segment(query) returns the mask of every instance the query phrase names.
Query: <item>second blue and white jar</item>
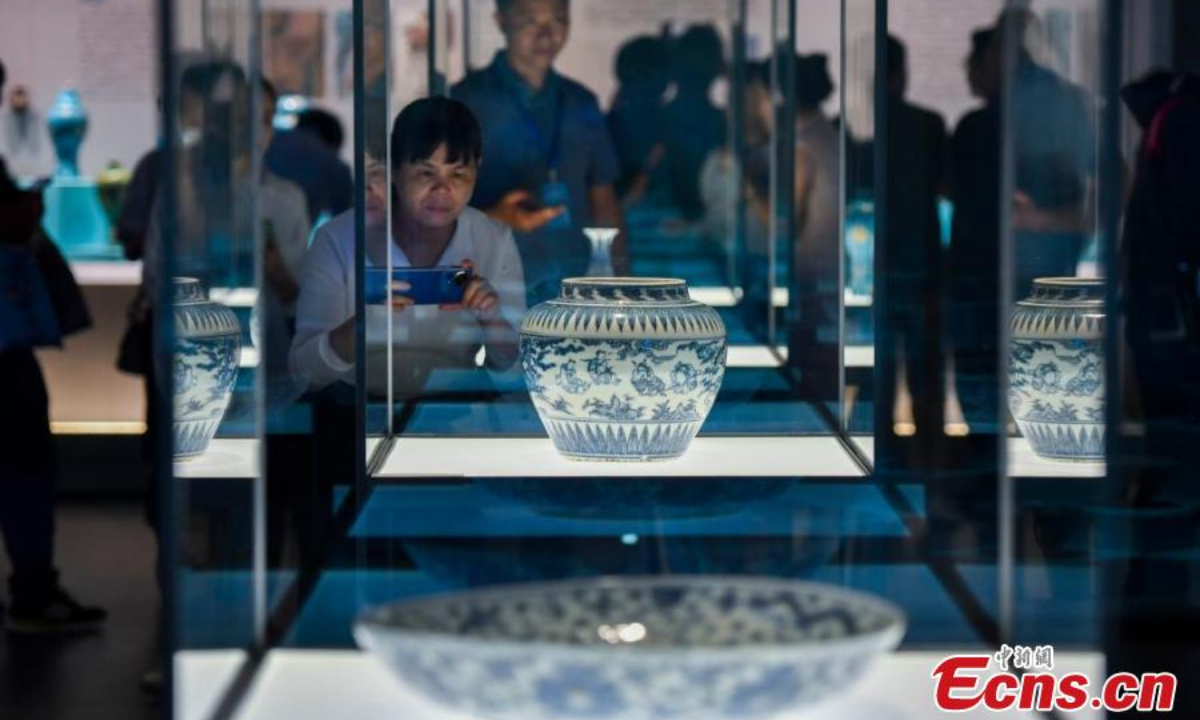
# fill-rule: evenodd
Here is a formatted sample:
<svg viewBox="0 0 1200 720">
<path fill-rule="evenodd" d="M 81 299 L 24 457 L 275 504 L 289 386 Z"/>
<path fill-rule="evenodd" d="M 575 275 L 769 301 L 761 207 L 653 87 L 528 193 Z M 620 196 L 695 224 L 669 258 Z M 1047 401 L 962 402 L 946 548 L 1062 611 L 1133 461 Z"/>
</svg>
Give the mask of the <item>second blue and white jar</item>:
<svg viewBox="0 0 1200 720">
<path fill-rule="evenodd" d="M 1103 462 L 1105 451 L 1103 338 L 1106 323 L 1103 302 L 1103 278 L 1043 278 L 1035 280 L 1032 296 L 1018 303 L 1011 320 L 1009 407 L 1020 431 L 1037 455 L 1048 459 L 1087 462 Z"/>
<path fill-rule="evenodd" d="M 716 311 L 691 299 L 684 280 L 652 278 L 571 278 L 563 281 L 559 297 L 539 305 L 528 313 L 521 327 L 521 358 L 527 387 L 544 426 L 559 452 L 571 459 L 631 461 L 669 459 L 682 455 L 701 427 L 718 394 L 724 374 L 726 352 L 725 327 Z"/>
<path fill-rule="evenodd" d="M 231 309 L 209 300 L 201 283 L 193 278 L 174 278 L 173 308 L 175 329 L 175 344 L 173 356 L 174 430 L 174 459 L 178 461 L 191 460 L 203 454 L 216 433 L 231 399 L 238 370 L 241 330 L 237 317 Z"/>
</svg>

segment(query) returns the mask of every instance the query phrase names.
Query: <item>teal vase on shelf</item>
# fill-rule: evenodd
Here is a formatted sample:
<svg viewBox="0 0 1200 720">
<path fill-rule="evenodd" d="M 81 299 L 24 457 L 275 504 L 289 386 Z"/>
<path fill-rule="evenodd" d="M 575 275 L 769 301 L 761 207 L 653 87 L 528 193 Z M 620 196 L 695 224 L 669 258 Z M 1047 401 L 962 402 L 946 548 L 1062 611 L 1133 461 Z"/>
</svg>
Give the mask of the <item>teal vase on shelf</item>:
<svg viewBox="0 0 1200 720">
<path fill-rule="evenodd" d="M 72 178 L 79 176 L 78 154 L 88 128 L 88 116 L 78 92 L 72 89 L 66 89 L 58 94 L 47 115 L 47 124 L 58 162 L 54 176 Z"/>
<path fill-rule="evenodd" d="M 865 200 L 856 200 L 849 203 L 846 211 L 844 244 L 845 252 L 847 287 L 854 295 L 868 299 L 873 296 L 874 246 L 875 223 L 873 202 Z"/>
<path fill-rule="evenodd" d="M 59 93 L 47 115 L 47 126 L 55 151 L 57 163 L 53 179 L 44 194 L 45 211 L 43 225 L 48 235 L 56 241 L 70 259 L 106 259 L 120 257 L 120 249 L 110 242 L 111 226 L 100 199 L 95 180 L 80 175 L 79 153 L 88 128 L 88 115 L 78 91 L 67 89 Z"/>
</svg>

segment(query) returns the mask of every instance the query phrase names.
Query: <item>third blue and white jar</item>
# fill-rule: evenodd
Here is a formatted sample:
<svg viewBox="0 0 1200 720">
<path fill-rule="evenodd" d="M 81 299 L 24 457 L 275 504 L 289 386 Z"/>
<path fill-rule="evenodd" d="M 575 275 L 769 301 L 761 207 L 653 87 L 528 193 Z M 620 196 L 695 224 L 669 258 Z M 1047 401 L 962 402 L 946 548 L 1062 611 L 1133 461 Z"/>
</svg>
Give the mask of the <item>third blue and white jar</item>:
<svg viewBox="0 0 1200 720">
<path fill-rule="evenodd" d="M 521 358 L 527 386 L 544 426 L 559 452 L 571 459 L 627 461 L 669 459 L 682 455 L 701 427 L 715 400 L 724 375 L 726 352 L 725 327 L 716 311 L 691 299 L 683 279 L 635 278 L 571 278 L 563 281 L 559 297 L 539 305 L 528 313 L 521 327 Z"/>
<path fill-rule="evenodd" d="M 173 309 L 175 329 L 175 343 L 173 356 L 174 432 L 174 459 L 178 461 L 193 459 L 204 453 L 220 425 L 231 398 L 238 370 L 241 332 L 239 321 L 232 310 L 209 300 L 201 283 L 193 278 L 174 278 L 173 283 Z"/>
<path fill-rule="evenodd" d="M 1038 455 L 1048 459 L 1089 462 L 1101 462 L 1104 458 L 1105 433 L 1104 412 L 1104 280 L 1096 278 L 1043 278 L 1035 280 L 1032 296 L 1018 303 L 1011 321 L 1009 408 L 1020 431 Z"/>
</svg>

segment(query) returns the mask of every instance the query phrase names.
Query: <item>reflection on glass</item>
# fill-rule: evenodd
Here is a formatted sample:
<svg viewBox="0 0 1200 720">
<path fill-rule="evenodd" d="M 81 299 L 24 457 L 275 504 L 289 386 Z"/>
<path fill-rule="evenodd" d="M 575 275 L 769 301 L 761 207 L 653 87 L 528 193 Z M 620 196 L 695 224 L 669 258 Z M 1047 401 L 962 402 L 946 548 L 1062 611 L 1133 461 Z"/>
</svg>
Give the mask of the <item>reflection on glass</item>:
<svg viewBox="0 0 1200 720">
<path fill-rule="evenodd" d="M 556 64 L 567 43 L 571 17 L 569 5 L 561 0 L 522 0 L 501 3 L 495 18 L 505 43 L 485 68 L 473 71 L 451 89 L 451 96 L 468 105 L 483 127 L 483 160 L 471 205 L 512 229 L 516 235 L 526 286 L 526 303 L 531 306 L 556 296 L 561 279 L 585 274 L 590 260 L 590 245 L 581 228 L 589 226 L 623 227 L 623 220 L 615 186 L 620 167 L 595 94 L 559 70 Z M 613 262 L 617 273 L 628 273 L 628 259 L 623 235 L 613 245 Z"/>
<path fill-rule="evenodd" d="M 874 286 L 874 244 L 875 240 L 874 209 L 872 200 L 860 200 L 849 202 L 846 211 L 845 226 L 846 292 L 846 305 L 850 307 L 871 303 Z"/>
<path fill-rule="evenodd" d="M 839 130 L 841 134 L 842 211 L 843 259 L 843 293 L 842 340 L 845 356 L 845 405 L 842 417 L 847 430 L 862 437 L 866 446 L 874 447 L 869 441 L 875 423 L 874 402 L 883 396 L 885 389 L 875 386 L 874 363 L 857 362 L 859 356 L 874 358 L 875 334 L 875 213 L 874 155 L 870 141 L 874 131 L 875 113 L 874 94 L 876 18 L 874 0 L 846 0 L 843 9 L 843 33 L 840 39 Z"/>
<path fill-rule="evenodd" d="M 222 2 L 195 3 L 179 0 L 171 16 L 178 22 L 172 49 L 178 76 L 162 78 L 176 87 L 177 106 L 163 115 L 179 122 L 166 136 L 175 143 L 157 151 L 154 187 L 141 189 L 154 207 L 145 238 L 143 277 L 150 314 L 161 329 L 171 322 L 175 341 L 168 356 L 154 358 L 149 386 L 156 395 L 171 387 L 174 461 L 169 476 L 157 478 L 157 491 L 172 502 L 161 507 L 181 516 L 152 516 L 171 572 L 164 577 L 175 605 L 167 605 L 186 624 L 173 637 L 173 664 L 188 652 L 209 649 L 241 650 L 263 640 L 267 610 L 262 517 L 267 480 L 264 476 L 264 401 L 271 378 L 286 380 L 286 301 L 259 280 L 271 265 L 274 278 L 290 281 L 303 250 L 308 221 L 300 189 L 262 171 L 274 110 L 273 90 L 258 82 L 252 46 L 257 39 L 254 8 Z M 266 246 L 263 229 L 274 226 L 276 238 Z M 288 233 L 294 222 L 300 227 L 296 246 Z"/>
<path fill-rule="evenodd" d="M 825 585 L 788 583 L 770 578 L 664 577 L 586 579 L 497 590 L 485 589 L 447 595 L 435 600 L 401 601 L 365 612 L 355 625 L 355 639 L 394 670 L 399 680 L 437 703 L 482 715 L 565 718 L 708 717 L 734 719 L 768 717 L 824 701 L 856 685 L 876 657 L 893 649 L 905 634 L 906 616 L 896 607 L 873 596 Z M 824 682 L 806 680 L 824 672 Z"/>
<path fill-rule="evenodd" d="M 620 228 L 584 228 L 583 232 L 591 244 L 591 258 L 585 275 L 592 277 L 612 277 L 615 273 L 612 258 L 612 244 L 620 232 Z"/>
<path fill-rule="evenodd" d="M 482 349 L 484 370 L 501 374 L 511 369 L 516 357 L 516 328 L 524 311 L 524 284 L 517 250 L 509 230 L 466 205 L 475 186 L 481 154 L 479 125 L 465 105 L 445 98 L 429 98 L 411 103 L 397 118 L 391 134 L 390 186 L 385 184 L 388 172 L 380 163 L 369 167 L 367 215 L 365 308 L 367 389 L 372 397 L 406 400 L 421 395 L 437 371 L 472 371 Z M 354 381 L 354 336 L 359 320 L 354 311 L 356 293 L 351 270 L 356 244 L 353 213 L 345 213 L 319 229 L 309 253 L 301 286 L 293 360 L 311 390 Z"/>
</svg>

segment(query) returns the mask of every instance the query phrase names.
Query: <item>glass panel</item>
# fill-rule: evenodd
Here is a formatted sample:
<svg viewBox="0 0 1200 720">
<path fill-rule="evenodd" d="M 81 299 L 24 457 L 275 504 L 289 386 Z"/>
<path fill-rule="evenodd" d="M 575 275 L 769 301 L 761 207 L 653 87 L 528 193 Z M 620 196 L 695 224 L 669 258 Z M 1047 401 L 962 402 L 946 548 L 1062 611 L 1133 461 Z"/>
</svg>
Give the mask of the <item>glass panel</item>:
<svg viewBox="0 0 1200 720">
<path fill-rule="evenodd" d="M 353 220 L 355 180 L 350 150 L 362 137 L 354 120 L 355 37 L 351 1 L 298 7 L 266 2 L 260 16 L 263 87 L 269 91 L 264 108 L 274 116 L 264 161 L 263 188 L 260 198 L 264 251 L 262 300 L 257 321 L 264 340 L 267 505 L 264 526 L 268 597 L 267 642 L 278 642 L 277 633 L 298 614 L 323 564 L 338 523 L 339 502 L 354 483 L 364 452 L 358 438 L 354 392 L 329 387 L 320 349 L 314 341 L 315 307 L 320 309 L 319 320 L 355 328 L 352 295 L 318 287 L 310 278 L 328 270 L 311 259 L 322 256 L 324 234 Z M 343 337 L 326 348 L 329 353 L 348 352 Z M 345 273 L 353 277 L 353 253 L 343 255 Z M 380 436 L 385 428 L 378 422 L 374 432 Z"/>
<path fill-rule="evenodd" d="M 1103 58 L 1098 106 L 1100 110 L 1097 197 L 1101 274 L 1107 276 L 1106 368 L 1117 368 L 1105 373 L 1109 443 L 1107 481 L 1098 502 L 1090 495 L 1087 514 L 1095 540 L 1095 564 L 1101 568 L 1106 659 L 1109 671 L 1172 673 L 1178 678 L 1175 713 L 1196 714 L 1200 703 L 1194 691 L 1199 664 L 1194 639 L 1178 629 L 1196 627 L 1200 611 L 1200 550 L 1195 523 L 1200 432 L 1200 261 L 1197 251 L 1197 205 L 1193 194 L 1179 192 L 1196 172 L 1195 140 L 1200 130 L 1195 104 L 1200 94 L 1195 44 L 1184 39 L 1195 33 L 1200 7 L 1175 2 L 1173 17 L 1160 6 L 1106 2 L 1099 8 Z M 1129 55 L 1145 54 L 1155 59 L 1140 66 L 1116 65 L 1112 52 L 1123 28 L 1141 28 L 1125 34 Z M 1122 157 L 1115 152 L 1120 130 L 1137 139 L 1124 161 L 1129 171 L 1125 183 L 1117 183 Z M 1151 42 L 1175 21 L 1174 63 L 1169 61 L 1170 43 Z M 1114 82 L 1119 66 L 1129 75 Z"/>
<path fill-rule="evenodd" d="M 842 190 L 842 232 L 844 249 L 841 272 L 844 288 L 842 337 L 845 373 L 845 413 L 842 420 L 847 431 L 859 438 L 861 447 L 870 447 L 874 420 L 874 279 L 875 267 L 874 176 L 875 160 L 871 142 L 875 121 L 874 85 L 876 30 L 875 3 L 871 0 L 845 0 L 842 6 L 844 28 L 839 49 L 841 81 L 838 95 L 843 110 L 840 114 Z"/>
<path fill-rule="evenodd" d="M 242 649 L 252 641 L 311 652 L 269 654 L 267 662 L 357 667 L 363 656 L 311 650 L 355 647 L 355 619 L 373 605 L 478 586 L 610 576 L 760 576 L 810 580 L 887 597 L 906 612 L 905 649 L 933 648 L 922 683 L 945 647 L 989 648 L 1003 641 L 1097 648 L 1100 585 L 1144 570 L 1133 550 L 1151 546 L 1173 570 L 1192 558 L 1191 501 L 1155 496 L 1157 473 L 1138 477 L 1151 502 L 1132 513 L 1101 465 L 1030 460 L 1025 398 L 1010 414 L 1006 397 L 1056 387 L 1070 403 L 1117 384 L 1094 360 L 1116 357 L 1113 336 L 1025 338 L 1021 317 L 1067 299 L 1085 307 L 1091 326 L 1115 289 L 1074 279 L 1046 289 L 1012 315 L 1023 272 L 1070 255 L 1048 236 L 1098 234 L 1113 257 L 1119 165 L 1098 138 L 1099 108 L 1112 108 L 1113 85 L 1102 86 L 1101 0 L 1055 0 L 1002 16 L 1003 1 L 947 4 L 910 0 L 677 0 L 362 0 L 347 22 L 272 7 L 261 17 L 209 2 L 195 12 L 197 46 L 246 68 L 244 77 L 218 81 L 199 135 L 202 195 L 192 197 L 188 144 L 178 154 L 179 266 L 256 297 L 259 359 L 247 397 L 232 406 L 212 446 L 267 429 L 267 523 L 256 459 L 239 482 L 236 510 L 213 516 L 235 548 L 216 557 L 227 586 L 184 597 L 185 633 L 240 631 L 215 613 L 219 593 L 246 592 L 247 632 L 208 645 Z M 350 56 L 350 96 L 327 100 L 349 125 L 356 192 L 316 232 L 299 271 L 295 337 L 273 346 L 271 328 L 287 327 L 284 220 L 269 215 L 267 183 L 244 181 L 237 122 L 253 143 L 258 49 L 281 97 L 278 126 L 295 107 L 319 107 L 328 93 L 305 67 L 304 40 L 331 23 L 339 40 L 328 68 Z M 1187 441 L 1161 384 L 1140 375 L 1161 414 L 1118 440 L 1134 459 L 1172 458 L 1181 474 L 1191 466 L 1158 443 Z M 1101 409 L 1041 403 L 1034 423 L 1064 412 L 1075 426 L 1108 425 Z M 181 470 L 193 508 L 232 502 Z M 204 525 L 188 521 L 186 582 L 211 569 L 193 545 Z M 1136 621 L 1163 588 L 1142 595 L 1128 583 Z M 665 337 L 600 337 L 642 323 Z M 690 297 L 712 306 L 693 317 L 670 315 Z M 1143 359 L 1162 339 L 1132 334 Z M 627 641 L 627 628 L 602 628 L 601 640 Z M 269 683 L 243 683 L 251 699 L 270 691 Z M 335 684 L 342 703 L 364 702 L 340 684 Z M 233 694 L 224 716 L 248 708 Z"/>
<path fill-rule="evenodd" d="M 770 202 L 769 116 L 750 146 L 740 129 L 749 121 L 732 115 L 732 106 L 747 107 L 742 96 L 729 97 L 730 60 L 742 58 L 732 72 L 744 74 L 748 51 L 761 58 L 770 52 L 772 2 L 655 3 L 639 9 L 632 24 L 619 10 L 588 2 L 570 5 L 571 31 L 553 65 L 581 108 L 564 110 L 563 117 L 582 119 L 556 130 L 553 103 L 526 115 L 515 111 L 499 82 L 521 82 L 504 57 L 495 62 L 506 41 L 495 16 L 494 1 L 446 3 L 445 47 L 429 49 L 436 65 L 455 81 L 449 91 L 477 113 L 483 131 L 483 161 L 470 206 L 513 225 L 522 278 L 493 258 L 477 272 L 499 291 L 509 327 L 515 331 L 526 309 L 557 294 L 560 279 L 573 275 L 624 274 L 679 277 L 689 282 L 695 298 L 717 305 L 735 346 L 735 370 L 705 432 L 814 432 L 826 429 L 818 414 L 795 399 L 779 369 L 783 354 L 769 338 L 770 310 L 750 297 L 768 292 L 770 256 L 741 226 L 766 227 L 740 199 L 748 189 L 739 168 L 748 162 L 759 165 L 764 206 Z M 498 345 L 491 361 L 481 347 L 496 340 L 496 332 L 479 333 L 477 320 L 449 323 L 447 312 L 420 305 L 392 320 L 425 337 L 392 338 L 393 377 L 407 367 L 406 388 L 394 394 L 393 420 L 396 434 L 482 434 L 543 435 L 544 429 L 528 396 L 520 367 L 496 365 L 506 350 Z M 788 411 L 783 416 L 769 407 L 741 408 L 757 393 Z M 453 242 L 438 260 L 460 262 L 465 256 Z M 553 219 L 538 211 L 561 202 L 565 213 Z M 549 183 L 550 154 L 563 180 Z M 744 25 L 736 13 L 745 13 L 751 29 L 733 34 Z M 393 97 L 393 119 L 405 104 Z M 662 131 L 678 119 L 679 133 Z M 452 333 L 434 342 L 429 333 Z"/>
<path fill-rule="evenodd" d="M 286 352 L 286 341 L 271 338 L 280 316 L 260 282 L 270 260 L 265 239 L 283 232 L 282 218 L 266 213 L 270 182 L 261 179 L 262 157 L 272 120 L 259 78 L 257 4 L 177 1 L 173 8 L 176 21 L 169 90 L 163 96 L 174 104 L 163 115 L 174 120 L 162 158 L 164 174 L 148 239 L 143 280 L 151 295 L 161 342 L 170 341 L 156 366 L 156 382 L 173 419 L 173 479 L 160 477 L 157 486 L 165 498 L 157 518 L 165 560 L 174 571 L 166 575 L 168 605 L 177 611 L 177 633 L 169 645 L 177 661 L 195 657 L 234 658 L 263 637 L 267 585 L 263 565 L 262 518 L 265 488 L 261 470 L 264 395 Z M 181 680 L 179 692 L 192 692 L 192 687 Z"/>
<path fill-rule="evenodd" d="M 1106 412 L 1106 282 L 1097 261 L 1098 213 L 1120 211 L 1098 205 L 1097 188 L 1121 183 L 1118 167 L 1101 168 L 1097 151 L 1103 90 L 1101 34 L 1103 3 L 1091 0 L 1036 3 L 1029 11 L 1011 11 L 1004 16 L 994 50 L 1003 53 L 1003 84 L 1007 106 L 1004 146 L 1007 172 L 1001 195 L 1009 278 L 1000 295 L 1012 307 L 1009 327 L 1007 461 L 1013 516 L 1003 518 L 1011 547 L 1012 638 L 1018 642 L 1097 648 L 1100 644 L 1100 606 L 1093 599 L 1101 578 L 1097 562 L 1124 553 L 1098 530 L 1123 511 L 1105 498 Z M 1064 625 L 1060 612 L 1068 614 L 1073 622 Z"/>
<path fill-rule="evenodd" d="M 357 360 L 364 364 L 366 407 L 367 463 L 371 462 L 381 441 L 392 431 L 392 405 L 395 391 L 392 374 L 391 307 L 370 295 L 368 276 L 386 278 L 394 264 L 389 238 L 392 214 L 391 166 L 388 161 L 393 100 L 399 95 L 423 94 L 424 86 L 418 79 L 427 74 L 428 64 L 407 65 L 415 53 L 403 51 L 392 23 L 396 21 L 389 0 L 368 0 L 361 5 L 364 49 L 360 74 L 363 94 L 356 109 L 363 123 L 365 156 L 355 158 L 366 173 L 365 195 L 357 199 L 354 213 L 343 218 L 346 224 L 325 238 L 330 247 L 353 248 L 355 261 L 362 264 L 364 285 L 355 299 L 363 315 L 357 323 L 341 325 L 343 335 L 353 326 L 357 341 L 364 341 L 362 348 L 355 345 Z M 408 81 L 402 85 L 394 85 L 395 71 L 403 61 Z M 332 386 L 338 388 L 357 379 L 345 376 Z"/>
<path fill-rule="evenodd" d="M 1000 322 L 994 294 L 999 271 L 999 237 L 996 223 L 988 224 L 988 208 L 994 208 L 1001 169 L 998 138 L 980 135 L 978 122 L 995 114 L 996 94 L 980 87 L 972 44 L 976 29 L 994 24 L 1000 3 L 941 4 L 907 0 L 888 3 L 887 37 L 877 37 L 877 137 L 886 137 L 886 149 L 875 165 L 874 242 L 875 270 L 871 299 L 875 312 L 875 470 L 884 479 L 918 478 L 927 494 L 915 528 L 927 550 L 925 561 L 972 630 L 971 642 L 986 646 L 1000 642 L 1008 579 L 998 521 L 999 469 L 996 395 L 1002 381 L 996 365 Z"/>
</svg>

